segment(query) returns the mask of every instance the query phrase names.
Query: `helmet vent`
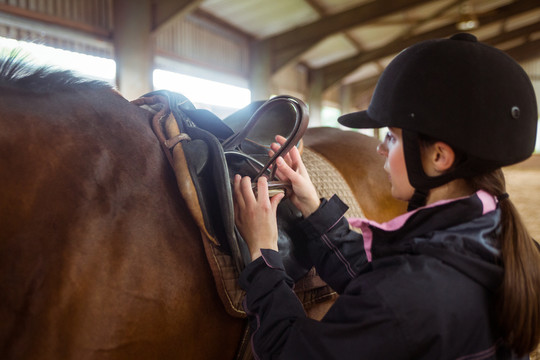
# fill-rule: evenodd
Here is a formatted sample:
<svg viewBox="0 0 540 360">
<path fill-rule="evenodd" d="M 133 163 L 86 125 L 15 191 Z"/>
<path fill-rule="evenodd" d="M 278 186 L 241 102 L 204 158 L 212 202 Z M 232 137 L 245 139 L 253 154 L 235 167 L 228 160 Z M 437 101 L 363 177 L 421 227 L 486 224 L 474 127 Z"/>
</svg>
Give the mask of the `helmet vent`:
<svg viewBox="0 0 540 360">
<path fill-rule="evenodd" d="M 511 110 L 511 115 L 514 119 L 518 119 L 520 116 L 520 111 L 519 107 L 515 106 L 513 106 Z"/>
</svg>

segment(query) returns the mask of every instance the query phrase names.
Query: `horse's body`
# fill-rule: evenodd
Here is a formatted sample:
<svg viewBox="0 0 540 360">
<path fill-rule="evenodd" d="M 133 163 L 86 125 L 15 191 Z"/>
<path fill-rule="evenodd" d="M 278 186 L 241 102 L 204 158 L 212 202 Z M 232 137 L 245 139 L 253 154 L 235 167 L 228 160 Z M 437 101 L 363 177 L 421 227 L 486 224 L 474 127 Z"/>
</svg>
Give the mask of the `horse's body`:
<svg viewBox="0 0 540 360">
<path fill-rule="evenodd" d="M 67 91 L 37 94 L 11 88 L 0 88 L 0 200 L 0 359 L 17 359 L 107 358 L 116 359 L 152 358 L 159 359 L 233 359 L 242 335 L 244 321 L 227 316 L 217 294 L 198 232 L 178 192 L 173 174 L 149 125 L 149 113 L 133 105 L 111 90 L 89 86 L 74 86 Z"/>
<path fill-rule="evenodd" d="M 245 321 L 227 315 L 217 293 L 199 233 L 177 189 L 173 173 L 149 125 L 150 113 L 132 104 L 111 89 L 95 84 L 65 84 L 52 78 L 36 79 L 17 84 L 0 80 L 0 359 L 137 359 L 233 359 L 243 337 Z"/>
</svg>

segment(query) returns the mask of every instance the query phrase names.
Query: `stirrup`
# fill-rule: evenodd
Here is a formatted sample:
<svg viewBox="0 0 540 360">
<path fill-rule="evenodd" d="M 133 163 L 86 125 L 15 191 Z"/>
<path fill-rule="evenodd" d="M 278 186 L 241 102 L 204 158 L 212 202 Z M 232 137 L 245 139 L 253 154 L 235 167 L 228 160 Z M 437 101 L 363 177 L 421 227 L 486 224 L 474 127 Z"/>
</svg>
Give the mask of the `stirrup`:
<svg viewBox="0 0 540 360">
<path fill-rule="evenodd" d="M 291 185 L 276 178 L 276 168 L 275 163 L 278 157 L 286 155 L 290 150 L 294 146 L 299 142 L 308 126 L 309 119 L 308 110 L 305 104 L 296 98 L 289 96 L 277 96 L 267 101 L 255 111 L 243 129 L 224 141 L 222 145 L 226 153 L 238 152 L 243 153 L 239 146 L 244 141 L 251 131 L 263 116 L 265 114 L 276 106 L 283 103 L 291 105 L 295 112 L 295 121 L 293 129 L 290 132 L 286 141 L 274 155 L 263 165 L 256 160 L 248 156 L 249 160 L 262 166 L 258 172 L 252 179 L 252 188 L 256 190 L 257 179 L 263 175 L 268 177 L 268 184 L 271 197 L 279 192 L 285 192 L 286 196 L 291 190 Z M 269 174 L 267 172 L 271 169 Z"/>
</svg>

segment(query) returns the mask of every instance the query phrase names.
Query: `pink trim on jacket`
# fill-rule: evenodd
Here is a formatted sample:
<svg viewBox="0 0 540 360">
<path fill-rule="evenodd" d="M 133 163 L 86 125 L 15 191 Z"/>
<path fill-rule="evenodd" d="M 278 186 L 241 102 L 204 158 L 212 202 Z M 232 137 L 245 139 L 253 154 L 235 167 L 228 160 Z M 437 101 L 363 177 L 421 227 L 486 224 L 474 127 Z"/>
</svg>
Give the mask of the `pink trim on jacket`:
<svg viewBox="0 0 540 360">
<path fill-rule="evenodd" d="M 364 241 L 364 247 L 368 261 L 372 261 L 372 257 L 371 250 L 373 238 L 373 234 L 370 228 L 372 226 L 387 231 L 393 231 L 401 228 L 410 217 L 419 210 L 438 206 L 466 198 L 466 197 L 457 198 L 439 201 L 400 215 L 395 218 L 383 223 L 378 223 L 371 220 L 360 218 L 348 218 L 348 221 L 351 226 L 361 229 Z M 483 190 L 479 190 L 475 194 L 483 204 L 483 215 L 491 211 L 495 210 L 497 202 L 496 197 L 495 197 Z"/>
</svg>

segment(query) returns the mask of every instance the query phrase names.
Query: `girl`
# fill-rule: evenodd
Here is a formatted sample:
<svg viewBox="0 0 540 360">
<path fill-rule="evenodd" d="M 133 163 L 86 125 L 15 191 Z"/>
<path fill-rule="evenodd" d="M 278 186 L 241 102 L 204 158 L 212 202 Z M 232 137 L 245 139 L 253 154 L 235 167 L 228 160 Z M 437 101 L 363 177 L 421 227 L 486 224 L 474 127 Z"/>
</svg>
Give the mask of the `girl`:
<svg viewBox="0 0 540 360">
<path fill-rule="evenodd" d="M 276 195 L 269 200 L 266 179 L 258 179 L 258 198 L 251 189 L 250 179 L 237 176 L 234 183 L 236 223 L 249 248 L 253 260 L 241 273 L 240 284 L 246 291 L 245 308 L 250 320 L 255 358 L 310 359 L 524 359 L 540 342 L 540 252 L 524 227 L 506 191 L 501 167 L 522 161 L 533 153 L 536 137 L 537 115 L 536 98 L 530 81 L 519 65 L 502 52 L 479 42 L 470 34 L 458 34 L 451 38 L 422 42 L 403 51 L 385 69 L 378 83 L 368 110 L 339 117 L 340 124 L 357 128 L 389 128 L 388 135 L 377 151 L 386 158 L 384 169 L 388 172 L 394 197 L 410 202 L 408 212 L 384 224 L 353 218 L 353 225 L 362 229 L 362 235 L 349 230 L 349 223 L 342 216 L 347 207 L 335 196 L 328 200 L 319 199 L 296 149 L 277 162 L 277 173 L 280 178 L 291 182 L 293 189 L 290 198 L 306 218 L 298 225 L 306 235 L 306 256 L 316 267 L 319 274 L 340 296 L 321 322 L 307 318 L 300 303 L 291 290 L 292 282 L 285 272 L 277 248 L 276 208 L 283 195 Z M 275 152 L 285 139 L 276 137 Z"/>
</svg>

